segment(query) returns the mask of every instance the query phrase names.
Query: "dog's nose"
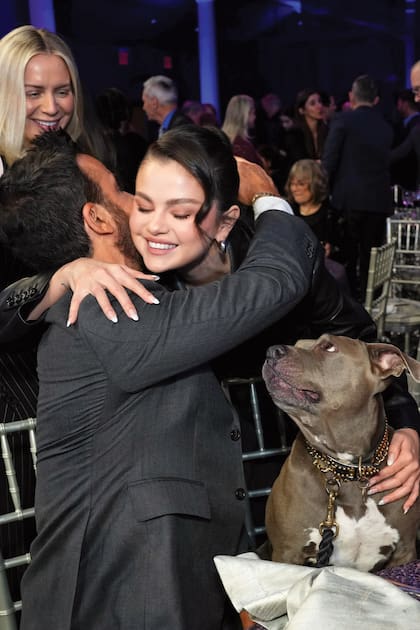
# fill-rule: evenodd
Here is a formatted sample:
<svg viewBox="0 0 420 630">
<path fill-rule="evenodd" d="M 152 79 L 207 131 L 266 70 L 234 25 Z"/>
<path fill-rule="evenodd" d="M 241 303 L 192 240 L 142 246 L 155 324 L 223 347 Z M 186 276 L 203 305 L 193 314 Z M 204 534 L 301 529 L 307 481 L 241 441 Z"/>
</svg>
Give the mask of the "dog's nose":
<svg viewBox="0 0 420 630">
<path fill-rule="evenodd" d="M 288 346 L 284 345 L 278 345 L 276 346 L 272 346 L 268 348 L 267 353 L 267 358 L 270 359 L 280 359 L 286 355 L 288 351 Z"/>
</svg>

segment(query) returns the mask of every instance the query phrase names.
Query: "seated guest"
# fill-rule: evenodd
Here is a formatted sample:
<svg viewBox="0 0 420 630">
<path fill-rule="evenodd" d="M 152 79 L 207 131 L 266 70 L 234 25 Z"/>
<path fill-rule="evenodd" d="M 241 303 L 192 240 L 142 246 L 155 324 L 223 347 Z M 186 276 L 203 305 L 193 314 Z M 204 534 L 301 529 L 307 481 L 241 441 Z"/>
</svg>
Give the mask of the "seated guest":
<svg viewBox="0 0 420 630">
<path fill-rule="evenodd" d="M 334 258 L 338 248 L 339 240 L 334 232 L 334 214 L 329 202 L 328 191 L 328 176 L 320 163 L 314 160 L 305 159 L 296 161 L 290 170 L 285 188 L 287 196 L 295 213 L 303 218 L 316 235 L 324 247 L 326 259 L 326 267 L 339 282 L 342 288 L 348 292 L 350 291 L 344 266 L 338 262 Z"/>
</svg>

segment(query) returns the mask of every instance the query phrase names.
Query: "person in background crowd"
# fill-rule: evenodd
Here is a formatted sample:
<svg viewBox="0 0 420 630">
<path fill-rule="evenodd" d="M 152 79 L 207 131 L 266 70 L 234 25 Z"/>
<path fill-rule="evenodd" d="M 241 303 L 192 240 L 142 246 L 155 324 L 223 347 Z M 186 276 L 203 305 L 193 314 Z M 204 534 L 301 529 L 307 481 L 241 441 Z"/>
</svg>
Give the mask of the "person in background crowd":
<svg viewBox="0 0 420 630">
<path fill-rule="evenodd" d="M 324 120 L 325 110 L 319 91 L 311 88 L 305 88 L 298 93 L 295 102 L 294 125 L 287 132 L 285 142 L 285 148 L 287 155 L 289 169 L 295 161 L 302 159 L 320 159 L 328 132 L 328 128 Z"/>
<path fill-rule="evenodd" d="M 219 122 L 216 107 L 211 103 L 203 103 L 202 105 L 203 111 L 200 118 L 200 125 L 205 126 L 205 125 L 210 126 L 219 127 Z"/>
<path fill-rule="evenodd" d="M 397 96 L 396 105 L 397 111 L 400 117 L 400 125 L 396 127 L 393 148 L 391 152 L 391 183 L 400 186 L 405 190 L 414 191 L 420 186 L 420 112 L 412 90 L 405 89 L 399 92 Z"/>
<path fill-rule="evenodd" d="M 192 124 L 192 120 L 178 109 L 178 90 L 174 81 L 168 77 L 161 75 L 157 75 L 151 77 L 144 82 L 142 94 L 143 109 L 149 121 L 153 121 L 159 125 L 158 134 L 160 136 L 166 131 L 180 125 Z"/>
<path fill-rule="evenodd" d="M 251 136 L 255 126 L 256 114 L 254 99 L 250 96 L 243 94 L 232 96 L 229 101 L 226 110 L 224 120 L 222 125 L 222 129 L 229 139 L 232 144 L 234 155 L 238 156 L 262 166 L 262 161 L 252 141 Z"/>
<path fill-rule="evenodd" d="M 371 248 L 384 244 L 386 219 L 392 213 L 392 199 L 390 181 L 390 156 L 393 133 L 391 127 L 375 107 L 379 100 L 378 85 L 369 75 L 360 75 L 353 82 L 349 97 L 352 107 L 351 111 L 341 113 L 332 119 L 322 158 L 322 162 L 329 176 L 332 206 L 345 218 L 345 238 L 348 281 L 354 297 L 364 303 L 366 289 Z"/>
<path fill-rule="evenodd" d="M 321 100 L 324 107 L 324 122 L 328 125 L 331 119 L 337 110 L 337 106 L 336 101 L 334 95 L 324 91 L 321 91 L 320 94 Z"/>
<path fill-rule="evenodd" d="M 329 202 L 328 176 L 321 164 L 314 160 L 305 159 L 295 162 L 290 171 L 285 187 L 286 195 L 295 213 L 303 218 L 314 232 L 324 247 L 326 259 L 325 263 L 327 268 L 337 280 L 344 291 L 350 293 L 345 267 L 335 259 L 342 244 L 339 234 L 339 229 L 335 222 L 335 214 Z"/>
<path fill-rule="evenodd" d="M 257 111 L 255 127 L 256 145 L 269 145 L 279 150 L 283 148 L 284 142 L 285 131 L 280 118 L 282 111 L 282 103 L 279 95 L 272 93 L 266 93 L 260 100 Z"/>
<path fill-rule="evenodd" d="M 202 105 L 199 101 L 188 100 L 183 103 L 181 108 L 181 112 L 185 115 L 189 117 L 193 123 L 197 124 L 201 124 L 201 117 L 204 112 L 204 109 Z"/>
</svg>

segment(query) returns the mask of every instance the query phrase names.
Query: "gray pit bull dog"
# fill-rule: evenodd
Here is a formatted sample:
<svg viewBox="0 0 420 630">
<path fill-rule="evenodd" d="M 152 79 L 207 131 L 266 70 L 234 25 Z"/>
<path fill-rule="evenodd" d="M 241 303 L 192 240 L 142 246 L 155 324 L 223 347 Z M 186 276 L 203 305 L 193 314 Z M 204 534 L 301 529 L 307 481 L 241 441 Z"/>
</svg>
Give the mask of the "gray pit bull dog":
<svg viewBox="0 0 420 630">
<path fill-rule="evenodd" d="M 367 481 L 385 465 L 391 432 L 386 421 L 381 394 L 390 383 L 392 376 L 399 376 L 405 369 L 420 382 L 420 364 L 391 344 L 367 343 L 345 337 L 324 335 L 315 341 L 298 341 L 295 346 L 280 345 L 269 348 L 263 370 L 263 377 L 274 403 L 292 417 L 300 431 L 273 487 L 267 503 L 266 516 L 267 535 L 272 547 L 272 561 L 319 566 L 327 564 L 352 567 L 364 571 L 374 571 L 408 562 L 416 558 L 416 533 L 420 523 L 420 504 L 418 500 L 405 516 L 402 509 L 403 499 L 380 507 L 379 502 L 383 494 L 368 496 Z"/>
</svg>

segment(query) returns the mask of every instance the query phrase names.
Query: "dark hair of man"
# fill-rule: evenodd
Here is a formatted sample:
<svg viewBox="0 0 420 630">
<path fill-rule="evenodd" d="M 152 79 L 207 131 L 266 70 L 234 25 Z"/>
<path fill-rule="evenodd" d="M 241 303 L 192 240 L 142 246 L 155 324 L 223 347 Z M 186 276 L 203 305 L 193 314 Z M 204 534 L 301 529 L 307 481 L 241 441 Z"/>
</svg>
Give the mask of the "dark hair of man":
<svg viewBox="0 0 420 630">
<path fill-rule="evenodd" d="M 90 252 L 90 241 L 85 230 L 81 214 L 83 206 L 87 201 L 102 203 L 102 193 L 98 186 L 87 177 L 79 168 L 76 159 L 78 151 L 77 147 L 66 133 L 61 130 L 44 133 L 38 136 L 25 156 L 15 162 L 0 179 L 0 239 L 12 250 L 16 257 L 36 271 L 43 271 L 55 269 L 70 261 L 82 256 L 88 256 Z"/>
<path fill-rule="evenodd" d="M 355 99 L 359 102 L 373 103 L 379 94 L 378 85 L 374 79 L 367 75 L 359 75 L 354 81 L 352 87 L 352 91 Z"/>
<path fill-rule="evenodd" d="M 237 166 L 233 154 L 231 144 L 224 132 L 215 127 L 201 127 L 197 125 L 186 126 L 176 127 L 168 131 L 150 146 L 144 159 L 151 158 L 162 160 L 174 160 L 189 172 L 199 183 L 204 190 L 205 198 L 202 206 L 196 216 L 196 223 L 199 225 L 207 215 L 213 203 L 217 202 L 218 211 L 223 212 L 238 202 L 239 178 Z"/>
</svg>

